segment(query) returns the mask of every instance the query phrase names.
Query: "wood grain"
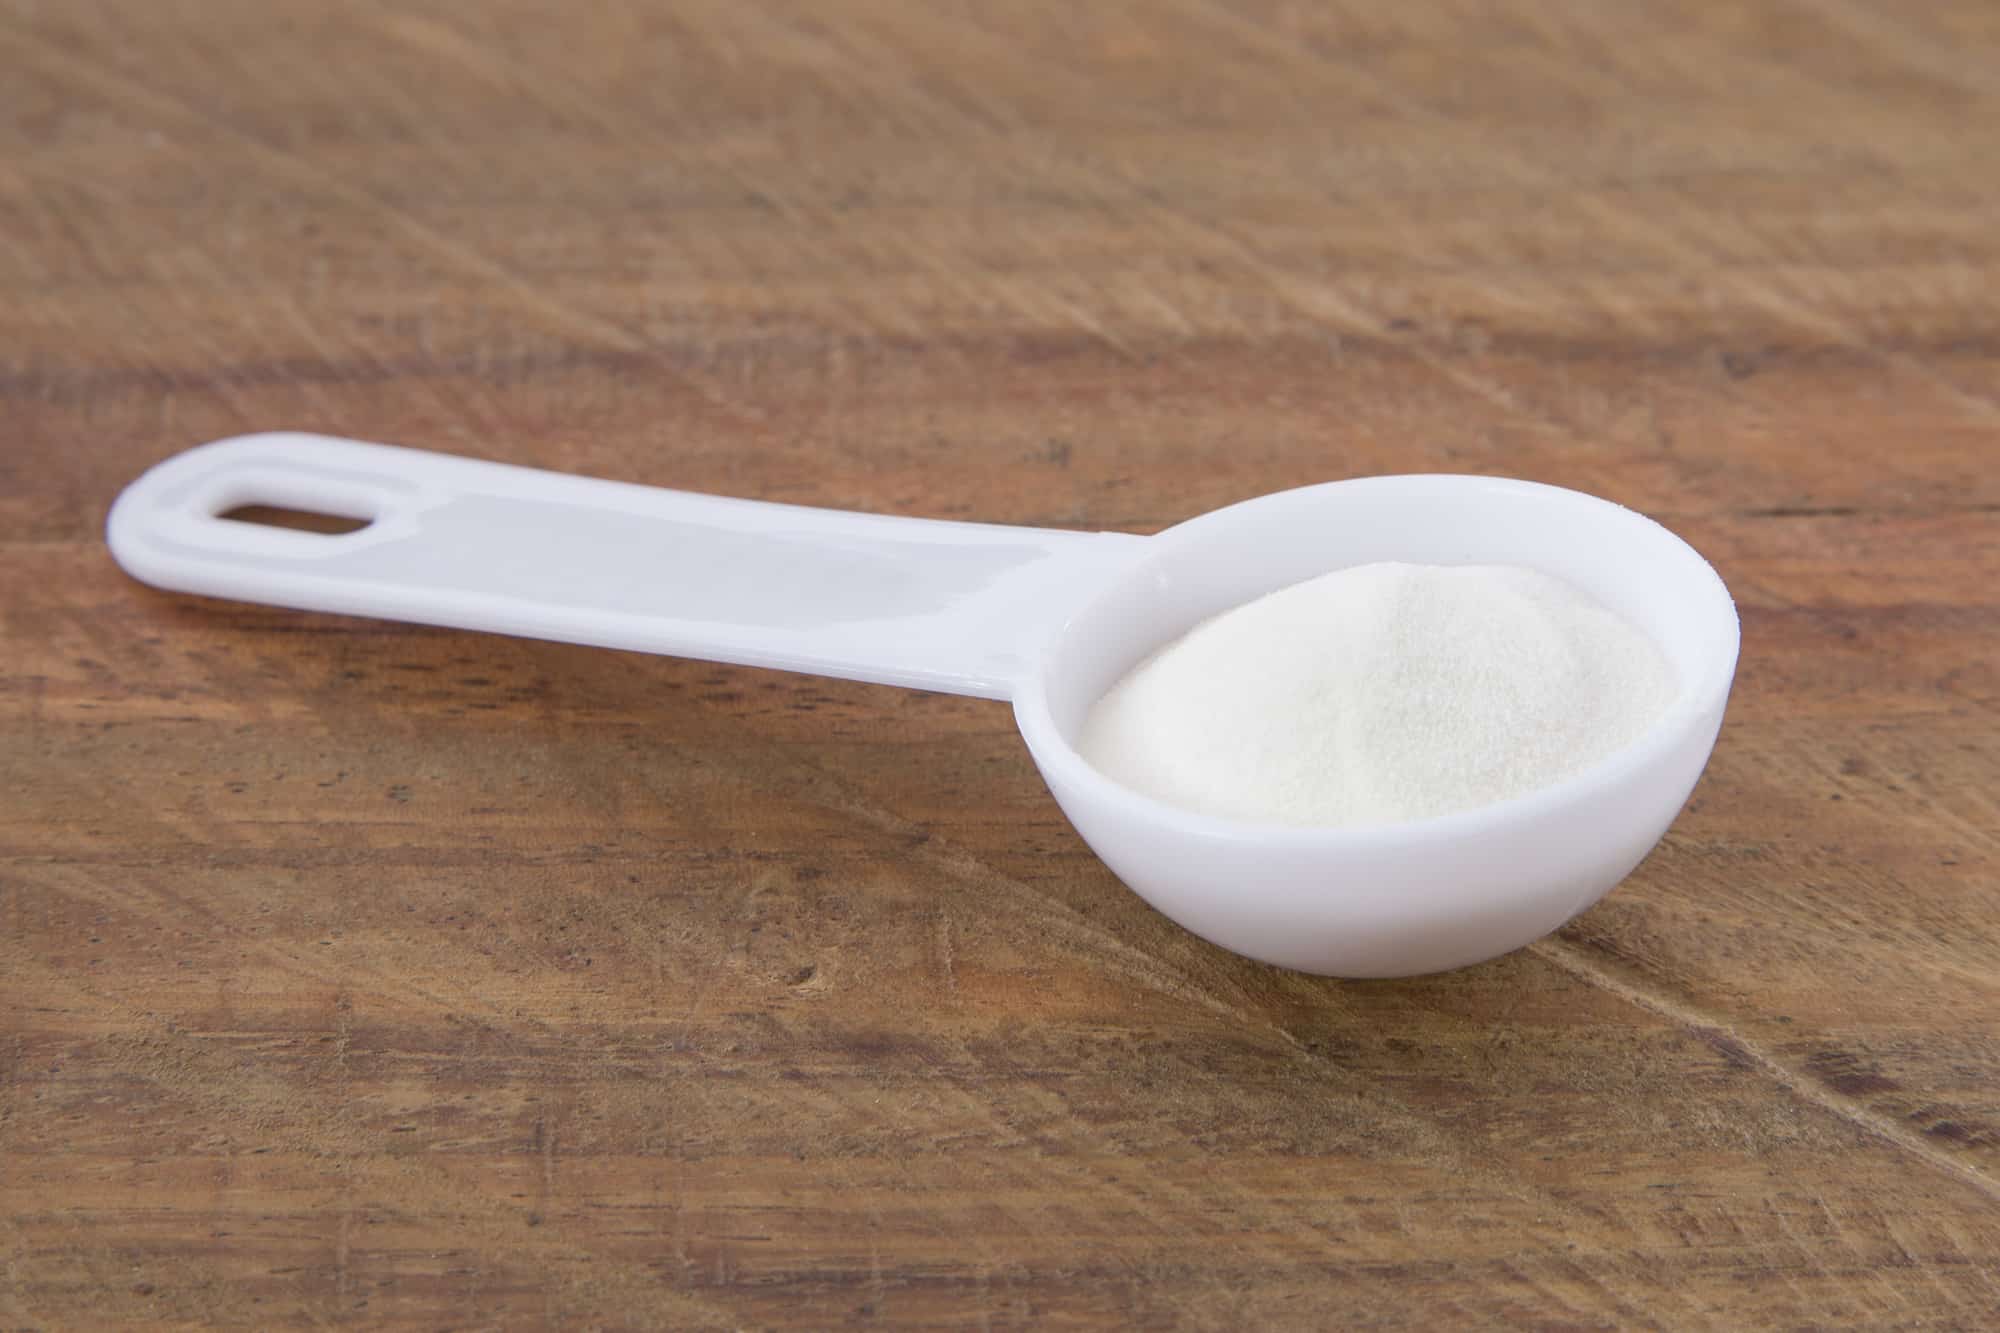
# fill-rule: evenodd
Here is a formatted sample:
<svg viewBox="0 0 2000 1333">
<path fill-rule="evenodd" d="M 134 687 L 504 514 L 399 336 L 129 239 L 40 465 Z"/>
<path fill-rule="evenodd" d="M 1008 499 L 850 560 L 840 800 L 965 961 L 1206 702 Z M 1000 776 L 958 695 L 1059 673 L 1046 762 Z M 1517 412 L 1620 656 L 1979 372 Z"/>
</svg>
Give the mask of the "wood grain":
<svg viewBox="0 0 2000 1333">
<path fill-rule="evenodd" d="M 2000 585 L 2000 14 L 1991 4 L 1281 3 L 635 3 L 0 0 L 0 1326 L 787 1327 L 1993 1327 L 2000 1322 Z M 1711 771 L 1665 844 L 1617 893 L 1556 936 L 1490 965 L 1413 982 L 1353 984 L 1280 973 L 1219 952 L 1155 917 L 1088 855 L 1038 783 L 1002 706 L 842 683 L 172 598 L 123 579 L 99 540 L 107 502 L 142 467 L 202 438 L 289 425 L 690 489 L 898 512 L 1145 531 L 1250 494 L 1351 474 L 1442 469 L 1526 476 L 1599 492 L 1662 517 L 1715 559 L 1743 607 L 1743 672 Z"/>
</svg>

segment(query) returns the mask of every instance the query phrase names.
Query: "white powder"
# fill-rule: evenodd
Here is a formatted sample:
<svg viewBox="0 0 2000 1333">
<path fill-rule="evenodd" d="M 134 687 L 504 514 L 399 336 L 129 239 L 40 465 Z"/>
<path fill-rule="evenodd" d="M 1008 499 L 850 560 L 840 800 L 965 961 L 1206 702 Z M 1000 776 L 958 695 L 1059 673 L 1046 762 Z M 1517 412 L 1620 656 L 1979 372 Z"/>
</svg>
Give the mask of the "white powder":
<svg viewBox="0 0 2000 1333">
<path fill-rule="evenodd" d="M 1591 764 L 1636 737 L 1664 712 L 1676 691 L 1671 668 L 1651 640 L 1614 613 L 1559 579 L 1524 568 L 1501 566 L 1442 567 L 1384 563 L 1344 569 L 1278 591 L 1205 621 L 1137 666 L 1091 708 L 1078 748 L 1105 775 L 1167 803 L 1214 816 L 1308 826 L 1379 825 L 1468 809 L 1549 785 Z"/>
</svg>

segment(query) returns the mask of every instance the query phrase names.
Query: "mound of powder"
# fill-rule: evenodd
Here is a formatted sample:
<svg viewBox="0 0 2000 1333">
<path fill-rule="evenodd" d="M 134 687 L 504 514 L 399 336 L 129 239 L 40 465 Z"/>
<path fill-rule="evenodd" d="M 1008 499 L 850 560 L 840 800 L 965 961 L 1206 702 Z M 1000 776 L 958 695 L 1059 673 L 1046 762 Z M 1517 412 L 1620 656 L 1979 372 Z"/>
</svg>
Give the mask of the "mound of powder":
<svg viewBox="0 0 2000 1333">
<path fill-rule="evenodd" d="M 1633 740 L 1665 711 L 1676 691 L 1672 670 L 1649 637 L 1580 591 L 1541 572 L 1509 566 L 1434 566 L 1382 563 L 1344 569 L 1279 590 L 1202 623 L 1137 666 L 1091 708 L 1078 747 L 1101 772 L 1159 800 L 1207 815 L 1302 826 L 1379 825 L 1466 810 L 1553 784 Z"/>
</svg>

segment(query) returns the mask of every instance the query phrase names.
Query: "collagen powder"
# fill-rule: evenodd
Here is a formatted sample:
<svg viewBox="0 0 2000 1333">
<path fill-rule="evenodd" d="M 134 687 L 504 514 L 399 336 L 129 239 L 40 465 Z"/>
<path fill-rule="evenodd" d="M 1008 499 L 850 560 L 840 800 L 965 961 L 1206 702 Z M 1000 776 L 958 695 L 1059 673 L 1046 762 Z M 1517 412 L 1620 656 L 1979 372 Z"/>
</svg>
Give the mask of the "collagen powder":
<svg viewBox="0 0 2000 1333">
<path fill-rule="evenodd" d="M 1676 692 L 1672 670 L 1652 641 L 1613 612 L 1556 578 L 1523 567 L 1377 564 L 1344 569 L 1288 587 L 1207 620 L 1135 667 L 1092 707 L 1078 749 L 1102 773 L 1161 801 L 1211 816 L 1305 826 L 1380 825 L 1470 809 L 1558 782 L 1634 739 L 1663 713 Z"/>
</svg>

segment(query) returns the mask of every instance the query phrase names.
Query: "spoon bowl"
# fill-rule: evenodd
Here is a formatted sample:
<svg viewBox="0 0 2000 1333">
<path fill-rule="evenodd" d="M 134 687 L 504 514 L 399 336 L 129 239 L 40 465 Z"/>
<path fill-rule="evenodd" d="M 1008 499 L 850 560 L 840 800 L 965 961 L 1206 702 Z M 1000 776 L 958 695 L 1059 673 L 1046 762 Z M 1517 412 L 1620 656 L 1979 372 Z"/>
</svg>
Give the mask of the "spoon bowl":
<svg viewBox="0 0 2000 1333">
<path fill-rule="evenodd" d="M 1526 482 L 1468 476 L 1424 475 L 1355 479 L 1277 493 L 1204 515 L 1149 538 L 1145 554 L 1112 577 L 1055 629 L 1014 700 L 1017 722 L 1038 768 L 1071 823 L 1118 877 L 1166 916 L 1224 948 L 1291 969 L 1351 977 L 1411 976 L 1479 962 L 1528 944 L 1596 902 L 1639 864 L 1673 821 L 1710 756 L 1733 677 L 1740 637 L 1733 601 L 1709 564 L 1666 528 L 1630 510 L 1578 492 Z M 1647 633 L 1667 658 L 1679 686 L 1668 711 L 1632 743 L 1557 784 L 1469 811 L 1378 827 L 1313 829 L 1221 819 L 1167 805 L 1107 778 L 1078 753 L 1075 743 L 1091 705 L 1143 658 L 1213 615 L 1329 570 L 1378 561 L 1436 564 L 1511 564 L 1537 569 L 1582 589 Z"/>
<path fill-rule="evenodd" d="M 1147 538 L 847 513 L 643 487 L 322 436 L 275 432 L 203 444 L 153 467 L 119 495 L 106 526 L 112 555 L 135 578 L 162 588 L 264 603 L 794 670 L 1009 700 L 1033 758 L 1065 814 L 1112 871 L 1162 913 L 1218 945 L 1283 967 L 1353 977 L 1406 976 L 1474 963 L 1527 944 L 1593 903 L 1636 866 L 1670 825 L 1708 759 L 1722 718 L 1739 648 L 1735 607 L 1714 569 L 1665 527 L 1607 501 L 1547 485 L 1470 476 L 1374 477 L 1310 486 L 1232 505 Z M 1343 567 L 1378 562 L 1524 565 L 1570 582 L 1648 633 L 1673 668 L 1679 691 L 1665 715 L 1632 743 L 1560 783 L 1475 810 L 1372 828 L 1316 829 L 1218 819 L 1170 807 L 1108 779 L 1074 745 L 1089 707 L 1137 662 L 1205 619 L 1266 593 Z M 237 522 L 245 507 L 274 507 L 351 520 L 359 528 L 334 534 Z"/>
</svg>

